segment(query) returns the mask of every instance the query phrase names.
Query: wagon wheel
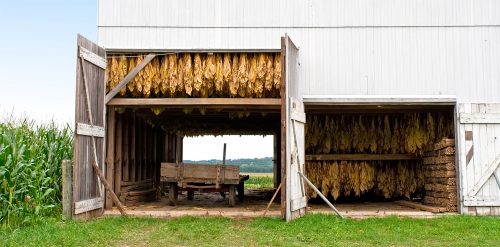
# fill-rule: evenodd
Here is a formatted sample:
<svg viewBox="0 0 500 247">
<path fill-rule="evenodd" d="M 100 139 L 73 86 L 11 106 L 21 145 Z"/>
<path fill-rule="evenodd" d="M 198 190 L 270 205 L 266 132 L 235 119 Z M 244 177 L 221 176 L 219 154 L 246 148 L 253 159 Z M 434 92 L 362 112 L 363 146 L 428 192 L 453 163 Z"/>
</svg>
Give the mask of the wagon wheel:
<svg viewBox="0 0 500 247">
<path fill-rule="evenodd" d="M 238 197 L 239 202 L 243 202 L 244 200 L 244 184 L 243 182 L 239 182 L 241 183 L 237 185 Z"/>
<path fill-rule="evenodd" d="M 171 206 L 176 206 L 178 197 L 178 187 L 176 183 L 174 182 L 170 182 L 169 185 L 169 201 Z"/>
<path fill-rule="evenodd" d="M 188 190 L 187 193 L 187 199 L 189 200 L 193 200 L 194 198 L 194 191 Z"/>
<path fill-rule="evenodd" d="M 234 207 L 235 205 L 236 198 L 235 185 L 229 185 L 229 205 L 230 207 Z"/>
</svg>

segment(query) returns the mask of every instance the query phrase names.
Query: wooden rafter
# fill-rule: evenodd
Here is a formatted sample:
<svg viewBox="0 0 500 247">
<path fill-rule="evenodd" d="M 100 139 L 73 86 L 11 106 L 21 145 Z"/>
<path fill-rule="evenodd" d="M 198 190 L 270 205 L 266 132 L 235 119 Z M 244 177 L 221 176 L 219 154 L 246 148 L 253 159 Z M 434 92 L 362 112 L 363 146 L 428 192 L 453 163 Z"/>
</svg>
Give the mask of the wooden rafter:
<svg viewBox="0 0 500 247">
<path fill-rule="evenodd" d="M 119 82 L 119 84 L 110 91 L 105 97 L 105 104 L 109 104 L 107 103 L 112 100 L 119 92 L 122 88 L 126 86 L 139 72 L 157 55 L 153 54 L 148 54 L 131 72 L 127 74 L 123 80 Z"/>
</svg>

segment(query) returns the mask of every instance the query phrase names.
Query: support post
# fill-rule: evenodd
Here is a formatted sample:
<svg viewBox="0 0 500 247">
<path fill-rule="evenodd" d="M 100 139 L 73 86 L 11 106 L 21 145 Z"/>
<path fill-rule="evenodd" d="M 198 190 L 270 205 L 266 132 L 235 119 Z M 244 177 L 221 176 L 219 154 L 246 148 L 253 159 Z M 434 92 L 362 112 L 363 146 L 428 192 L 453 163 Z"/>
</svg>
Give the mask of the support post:
<svg viewBox="0 0 500 247">
<path fill-rule="evenodd" d="M 107 141 L 106 139 L 107 151 L 106 174 L 106 178 L 110 185 L 112 190 L 115 191 L 114 185 L 114 181 L 115 149 L 115 112 L 114 107 L 109 107 L 107 113 L 108 111 L 107 120 Z M 111 209 L 113 205 L 112 199 L 111 198 L 110 193 L 106 192 L 105 209 Z"/>
<path fill-rule="evenodd" d="M 115 155 L 115 159 L 114 180 L 114 184 L 115 194 L 119 197 L 121 193 L 122 170 L 123 154 L 122 156 L 123 138 L 123 133 L 122 126 L 123 122 L 121 117 L 118 117 L 116 123 L 116 136 Z"/>
<path fill-rule="evenodd" d="M 68 160 L 63 160 L 62 163 L 62 215 L 64 220 L 71 220 L 72 218 L 72 205 L 73 205 L 72 201 L 73 195 L 72 196 L 73 186 L 73 169 L 72 165 L 73 165 L 72 161 Z"/>
</svg>

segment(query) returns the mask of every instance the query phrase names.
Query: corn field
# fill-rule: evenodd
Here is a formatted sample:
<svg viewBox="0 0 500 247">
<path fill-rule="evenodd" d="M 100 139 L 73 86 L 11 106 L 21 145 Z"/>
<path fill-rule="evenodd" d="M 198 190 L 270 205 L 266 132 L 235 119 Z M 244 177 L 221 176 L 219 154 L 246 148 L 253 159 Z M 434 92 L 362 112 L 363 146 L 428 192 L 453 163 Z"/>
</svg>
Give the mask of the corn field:
<svg viewBox="0 0 500 247">
<path fill-rule="evenodd" d="M 73 137 L 72 130 L 67 126 L 61 129 L 53 123 L 47 124 L 38 124 L 29 119 L 17 120 L 11 120 L 0 122 L 0 223 L 3 228 L 7 228 L 35 223 L 43 219 L 58 214 L 61 210 L 61 163 L 63 159 L 71 159 L 73 151 Z"/>
</svg>

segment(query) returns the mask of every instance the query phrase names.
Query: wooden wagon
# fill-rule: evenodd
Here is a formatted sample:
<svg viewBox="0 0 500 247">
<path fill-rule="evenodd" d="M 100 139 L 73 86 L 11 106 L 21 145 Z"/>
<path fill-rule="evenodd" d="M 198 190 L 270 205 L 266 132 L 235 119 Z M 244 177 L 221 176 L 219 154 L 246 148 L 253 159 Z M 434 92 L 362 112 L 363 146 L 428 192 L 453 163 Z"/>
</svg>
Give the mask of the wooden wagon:
<svg viewBox="0 0 500 247">
<path fill-rule="evenodd" d="M 239 166 L 231 165 L 215 165 L 176 163 L 161 163 L 160 181 L 169 183 L 169 200 L 171 205 L 176 205 L 179 191 L 187 191 L 189 200 L 193 199 L 195 190 L 196 191 L 204 193 L 211 192 L 220 192 L 223 197 L 225 197 L 225 192 L 229 192 L 229 206 L 235 206 L 236 190 L 238 191 L 238 199 L 243 202 L 244 194 L 244 181 L 249 179 L 249 175 L 239 175 L 240 170 Z"/>
</svg>

